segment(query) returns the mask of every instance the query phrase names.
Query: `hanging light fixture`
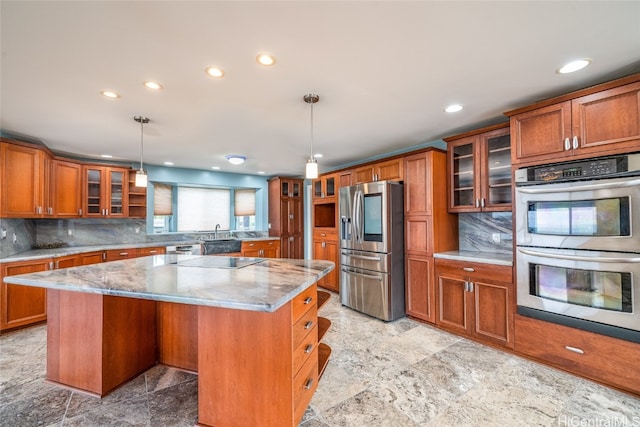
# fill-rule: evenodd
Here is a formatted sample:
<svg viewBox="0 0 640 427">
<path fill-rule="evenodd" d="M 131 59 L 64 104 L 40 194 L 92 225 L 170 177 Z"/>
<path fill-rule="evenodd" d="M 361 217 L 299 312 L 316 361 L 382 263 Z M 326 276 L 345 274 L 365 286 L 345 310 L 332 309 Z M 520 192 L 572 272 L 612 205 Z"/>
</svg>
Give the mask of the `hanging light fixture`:
<svg viewBox="0 0 640 427">
<path fill-rule="evenodd" d="M 314 179 L 318 177 L 318 166 L 317 162 L 314 157 L 313 150 L 313 105 L 319 101 L 319 95 L 315 94 L 306 94 L 303 98 L 306 103 L 310 104 L 311 108 L 310 109 L 310 155 L 309 159 L 306 164 L 305 175 L 306 179 Z"/>
<path fill-rule="evenodd" d="M 147 175 L 143 168 L 143 130 L 144 124 L 149 123 L 150 119 L 146 117 L 140 116 L 134 116 L 134 120 L 140 124 L 141 131 L 140 154 L 140 169 L 136 172 L 135 181 L 135 187 L 147 187 Z"/>
</svg>

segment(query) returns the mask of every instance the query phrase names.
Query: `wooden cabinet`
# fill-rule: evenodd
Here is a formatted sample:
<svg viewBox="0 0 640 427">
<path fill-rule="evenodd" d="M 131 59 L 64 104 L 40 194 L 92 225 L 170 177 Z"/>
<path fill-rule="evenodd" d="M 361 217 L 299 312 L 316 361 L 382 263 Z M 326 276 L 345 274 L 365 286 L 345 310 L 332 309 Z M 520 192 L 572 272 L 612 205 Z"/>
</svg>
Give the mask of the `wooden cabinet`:
<svg viewBox="0 0 640 427">
<path fill-rule="evenodd" d="M 435 272 L 437 280 L 438 315 L 437 324 L 442 328 L 492 344 L 512 348 L 514 344 L 513 323 L 513 296 L 512 267 L 441 259 L 435 259 Z"/>
<path fill-rule="evenodd" d="M 243 257 L 277 258 L 280 258 L 280 241 L 275 239 L 273 240 L 265 240 L 243 241 L 242 244 L 241 253 Z"/>
<path fill-rule="evenodd" d="M 363 166 L 357 167 L 352 170 L 352 184 L 389 180 L 399 181 L 404 179 L 403 160 L 402 158 L 397 158 L 395 159 L 387 160 Z"/>
<path fill-rule="evenodd" d="M 318 199 L 330 199 L 335 200 L 337 196 L 338 190 L 338 174 L 325 174 L 316 179 L 312 181 L 312 193 L 314 202 Z"/>
<path fill-rule="evenodd" d="M 472 131 L 464 134 L 444 139 L 448 144 L 448 195 L 450 212 L 510 211 L 512 206 L 511 155 L 510 128 L 507 123 Z"/>
<path fill-rule="evenodd" d="M 281 258 L 293 258 L 300 259 L 304 258 L 304 232 L 303 179 L 284 178 L 278 177 L 269 180 L 269 236 L 280 237 Z"/>
<path fill-rule="evenodd" d="M 45 165 L 45 154 L 43 150 L 26 146 L 0 142 L 0 178 L 1 216 L 5 218 L 39 218 L 45 214 L 45 191 L 44 187 Z"/>
<path fill-rule="evenodd" d="M 52 216 L 59 218 L 78 218 L 82 216 L 82 165 L 78 163 L 64 160 L 53 159 L 50 163 L 50 176 L 48 188 L 48 200 L 46 214 Z"/>
<path fill-rule="evenodd" d="M 92 252 L 82 253 L 77 255 L 78 261 L 77 265 L 87 265 L 99 263 L 103 262 L 103 251 L 96 251 Z"/>
<path fill-rule="evenodd" d="M 637 150 L 640 143 L 640 80 L 640 74 L 632 77 L 593 87 L 517 110 L 506 113 L 510 118 L 513 141 L 512 160 L 513 164 L 525 163 L 530 164 L 555 162 L 572 159 L 578 159 Z M 625 83 L 635 79 L 635 82 Z"/>
<path fill-rule="evenodd" d="M 342 171 L 338 173 L 339 179 L 338 178 L 339 184 L 339 188 L 351 186 L 352 184 L 352 171 L 350 170 L 345 170 L 347 171 Z"/>
<path fill-rule="evenodd" d="M 146 218 L 147 187 L 136 187 L 135 182 L 136 170 L 129 170 L 127 175 L 128 179 L 127 186 L 128 186 L 127 197 L 127 215 L 131 218 Z"/>
<path fill-rule="evenodd" d="M 430 149 L 425 151 L 406 156 L 404 160 L 405 182 L 405 263 L 406 309 L 408 315 L 431 323 L 436 323 L 436 297 L 433 267 L 433 252 L 450 250 L 458 248 L 457 216 L 447 212 L 446 198 L 442 197 L 446 190 L 446 181 L 442 179 L 446 172 L 446 154 L 439 150 Z"/>
<path fill-rule="evenodd" d="M 122 168 L 117 168 L 102 166 L 94 166 L 84 165 L 84 217 L 91 217 L 108 218 L 127 217 L 127 206 L 126 202 L 128 194 L 129 170 Z"/>
<path fill-rule="evenodd" d="M 335 269 L 318 281 L 318 286 L 328 289 L 335 292 L 339 292 L 339 269 L 340 255 L 338 237 L 336 232 L 324 231 L 315 230 L 313 234 L 313 259 L 317 259 L 330 261 L 335 264 Z"/>
<path fill-rule="evenodd" d="M 166 247 L 142 247 L 137 249 L 139 258 L 140 257 L 158 255 L 162 255 L 166 253 Z"/>
<path fill-rule="evenodd" d="M 103 251 L 103 261 L 107 262 L 110 261 L 114 261 L 118 260 L 134 258 L 139 256 L 139 252 L 138 248 L 126 248 L 122 249 L 112 249 Z"/>
<path fill-rule="evenodd" d="M 52 267 L 51 258 L 37 260 L 6 263 L 0 264 L 1 273 L 0 282 L 0 331 L 21 327 L 46 320 L 46 289 L 37 287 L 8 284 L 3 283 L 1 279 L 8 276 L 49 270 Z"/>
<path fill-rule="evenodd" d="M 636 394 L 640 393 L 640 371 L 636 363 L 640 358 L 640 344 L 618 339 L 522 316 L 515 315 L 515 350 L 519 353 L 535 359 L 544 363 Z"/>
</svg>

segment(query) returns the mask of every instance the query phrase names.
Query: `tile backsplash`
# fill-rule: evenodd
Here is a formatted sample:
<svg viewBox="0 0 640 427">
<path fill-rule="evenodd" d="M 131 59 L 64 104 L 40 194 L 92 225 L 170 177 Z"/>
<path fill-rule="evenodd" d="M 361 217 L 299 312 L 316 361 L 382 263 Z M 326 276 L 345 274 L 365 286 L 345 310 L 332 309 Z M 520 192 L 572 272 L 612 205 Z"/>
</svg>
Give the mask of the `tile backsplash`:
<svg viewBox="0 0 640 427">
<path fill-rule="evenodd" d="M 459 250 L 490 252 L 505 254 L 512 254 L 512 216 L 511 212 L 487 212 L 485 213 L 462 213 L 458 214 L 459 235 Z M 499 242 L 494 241 L 495 237 Z"/>
</svg>

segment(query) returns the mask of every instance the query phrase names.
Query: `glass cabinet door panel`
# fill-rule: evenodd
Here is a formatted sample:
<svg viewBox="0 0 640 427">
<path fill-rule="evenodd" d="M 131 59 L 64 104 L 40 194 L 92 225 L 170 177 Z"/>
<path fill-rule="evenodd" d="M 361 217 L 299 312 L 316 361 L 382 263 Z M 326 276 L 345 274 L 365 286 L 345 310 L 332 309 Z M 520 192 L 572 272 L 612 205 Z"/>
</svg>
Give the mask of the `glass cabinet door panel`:
<svg viewBox="0 0 640 427">
<path fill-rule="evenodd" d="M 119 171 L 111 171 L 111 190 L 110 209 L 110 213 L 113 214 L 119 215 L 123 214 L 123 203 L 124 173 Z"/>
<path fill-rule="evenodd" d="M 336 192 L 335 191 L 335 178 L 333 177 L 330 177 L 326 178 L 326 196 L 335 196 Z"/>
<path fill-rule="evenodd" d="M 289 182 L 287 181 L 282 181 L 281 184 L 281 196 L 286 197 L 290 196 L 289 195 Z"/>
<path fill-rule="evenodd" d="M 292 183 L 292 196 L 295 197 L 299 197 L 300 195 L 300 184 L 299 182 L 296 182 Z"/>
<path fill-rule="evenodd" d="M 454 206 L 474 206 L 474 182 L 475 178 L 474 163 L 474 145 L 470 143 L 468 144 L 460 145 L 453 147 L 453 188 Z"/>
<path fill-rule="evenodd" d="M 322 186 L 322 182 L 319 178 L 318 180 L 313 181 L 313 196 L 318 198 L 323 197 Z"/>
<path fill-rule="evenodd" d="M 511 204 L 511 163 L 510 138 L 509 134 L 492 137 L 487 139 L 486 147 L 487 163 L 487 181 L 488 189 L 487 196 L 489 205 L 506 204 Z"/>
<path fill-rule="evenodd" d="M 102 174 L 101 170 L 97 169 L 87 169 L 87 205 L 86 209 L 88 214 L 92 214 L 101 215 L 101 188 L 103 184 L 102 181 Z"/>
</svg>

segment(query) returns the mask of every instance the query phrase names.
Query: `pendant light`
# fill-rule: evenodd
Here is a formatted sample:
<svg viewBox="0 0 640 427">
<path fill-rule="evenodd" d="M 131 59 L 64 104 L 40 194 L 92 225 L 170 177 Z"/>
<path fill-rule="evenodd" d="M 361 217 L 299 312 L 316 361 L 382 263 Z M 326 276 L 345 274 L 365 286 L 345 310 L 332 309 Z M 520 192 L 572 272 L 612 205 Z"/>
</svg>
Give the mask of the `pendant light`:
<svg viewBox="0 0 640 427">
<path fill-rule="evenodd" d="M 147 175 L 143 168 L 143 130 L 144 124 L 149 123 L 150 119 L 146 117 L 140 116 L 134 116 L 134 120 L 140 124 L 141 131 L 140 154 L 140 169 L 136 172 L 135 181 L 135 187 L 147 187 Z"/>
<path fill-rule="evenodd" d="M 316 179 L 318 176 L 318 166 L 317 162 L 314 157 L 313 150 L 313 105 L 319 101 L 319 95 L 315 94 L 306 94 L 303 98 L 306 103 L 310 104 L 310 155 L 309 159 L 306 164 L 305 174 L 305 178 L 310 179 Z"/>
</svg>

